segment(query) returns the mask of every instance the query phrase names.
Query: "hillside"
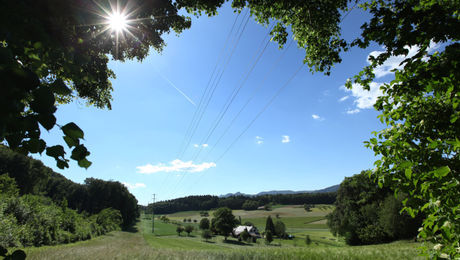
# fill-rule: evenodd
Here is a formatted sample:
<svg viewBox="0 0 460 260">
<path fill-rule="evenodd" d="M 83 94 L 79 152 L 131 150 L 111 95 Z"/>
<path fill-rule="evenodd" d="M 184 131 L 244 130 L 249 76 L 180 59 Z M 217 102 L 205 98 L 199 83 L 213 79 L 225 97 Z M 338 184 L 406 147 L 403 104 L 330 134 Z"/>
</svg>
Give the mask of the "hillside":
<svg viewBox="0 0 460 260">
<path fill-rule="evenodd" d="M 224 195 L 220 195 L 219 197 L 223 197 L 223 198 L 227 197 L 236 196 L 246 196 L 250 197 L 253 196 L 253 197 L 265 195 L 286 194 L 291 194 L 312 193 L 319 193 L 336 192 L 338 189 L 340 185 L 338 184 L 336 185 L 330 186 L 322 189 L 310 191 L 306 190 L 301 191 L 283 190 L 278 190 L 266 191 L 260 192 L 256 194 L 247 194 L 238 192 L 234 193 L 228 193 Z"/>
</svg>

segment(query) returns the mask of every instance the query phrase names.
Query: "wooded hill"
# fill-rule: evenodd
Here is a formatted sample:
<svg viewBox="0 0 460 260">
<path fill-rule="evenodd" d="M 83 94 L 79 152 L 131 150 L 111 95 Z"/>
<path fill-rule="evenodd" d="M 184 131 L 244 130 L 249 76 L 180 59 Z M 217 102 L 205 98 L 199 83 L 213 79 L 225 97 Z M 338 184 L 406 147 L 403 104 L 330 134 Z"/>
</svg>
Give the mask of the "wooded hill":
<svg viewBox="0 0 460 260">
<path fill-rule="evenodd" d="M 14 179 L 19 189 L 19 195 L 31 194 L 34 195 L 41 195 L 51 198 L 52 201 L 60 205 L 64 202 L 68 208 L 73 209 L 80 213 L 84 212 L 91 215 L 99 213 L 103 209 L 110 208 L 115 209 L 120 211 L 122 218 L 122 223 L 125 227 L 134 223 L 139 214 L 137 204 L 137 200 L 128 190 L 124 185 L 119 182 L 113 181 L 108 181 L 92 178 L 87 178 L 83 184 L 75 183 L 49 168 L 44 166 L 42 162 L 12 151 L 3 145 L 0 145 L 0 174 L 7 174 Z"/>
<path fill-rule="evenodd" d="M 195 196 L 191 196 L 164 201 L 159 202 L 140 207 L 150 213 L 153 207 L 155 214 L 168 214 L 180 211 L 199 210 L 208 210 L 221 207 L 227 207 L 231 209 L 240 209 L 253 210 L 260 206 L 264 206 L 270 204 L 297 205 L 304 204 L 333 204 L 336 199 L 336 192 L 329 192 L 325 193 L 311 193 L 289 194 L 273 194 L 257 196 L 239 195 L 240 196 L 221 197 L 209 195 Z"/>
</svg>

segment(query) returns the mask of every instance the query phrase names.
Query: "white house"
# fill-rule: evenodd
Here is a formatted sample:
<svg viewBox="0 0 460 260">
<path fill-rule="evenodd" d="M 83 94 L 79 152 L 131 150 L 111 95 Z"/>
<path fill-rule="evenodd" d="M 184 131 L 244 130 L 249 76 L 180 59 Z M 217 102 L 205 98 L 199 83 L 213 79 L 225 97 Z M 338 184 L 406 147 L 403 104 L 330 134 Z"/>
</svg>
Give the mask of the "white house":
<svg viewBox="0 0 460 260">
<path fill-rule="evenodd" d="M 243 226 L 241 225 L 233 229 L 232 235 L 235 237 L 239 237 L 240 234 L 246 229 L 251 237 L 256 238 L 261 238 L 261 236 L 259 232 L 255 226 Z"/>
</svg>

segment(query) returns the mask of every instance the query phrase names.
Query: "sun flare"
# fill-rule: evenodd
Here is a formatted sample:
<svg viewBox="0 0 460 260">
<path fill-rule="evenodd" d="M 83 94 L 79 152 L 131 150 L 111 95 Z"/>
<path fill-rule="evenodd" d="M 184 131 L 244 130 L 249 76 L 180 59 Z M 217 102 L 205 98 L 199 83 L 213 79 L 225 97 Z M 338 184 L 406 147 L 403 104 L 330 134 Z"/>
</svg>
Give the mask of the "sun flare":
<svg viewBox="0 0 460 260">
<path fill-rule="evenodd" d="M 113 31 L 117 32 L 121 32 L 125 30 L 127 26 L 127 17 L 120 13 L 113 12 L 108 18 L 108 21 L 110 26 L 112 30 Z"/>
</svg>

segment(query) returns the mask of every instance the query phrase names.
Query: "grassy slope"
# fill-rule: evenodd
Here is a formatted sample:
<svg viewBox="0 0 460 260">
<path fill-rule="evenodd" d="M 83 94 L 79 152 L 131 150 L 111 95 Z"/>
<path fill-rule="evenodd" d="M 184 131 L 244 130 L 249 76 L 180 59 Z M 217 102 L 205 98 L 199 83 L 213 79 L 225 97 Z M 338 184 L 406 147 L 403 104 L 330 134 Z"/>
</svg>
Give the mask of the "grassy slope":
<svg viewBox="0 0 460 260">
<path fill-rule="evenodd" d="M 278 207 L 278 209 L 287 214 L 280 218 L 297 237 L 293 240 L 276 240 L 268 247 L 261 239 L 256 243 L 245 244 L 232 239 L 228 243 L 224 243 L 222 237 L 215 237 L 208 242 L 202 241 L 199 231 L 194 231 L 191 237 L 186 237 L 184 233 L 180 238 L 175 231 L 176 225 L 155 221 L 155 234 L 151 234 L 151 218 L 142 217 L 137 226 L 141 231 L 132 233 L 119 231 L 87 241 L 66 245 L 31 248 L 27 248 L 28 259 L 236 259 L 374 259 L 417 259 L 417 243 L 403 241 L 381 245 L 348 247 L 341 241 L 337 241 L 327 230 L 309 227 L 309 225 L 324 225 L 324 223 L 313 223 L 321 217 L 318 211 L 311 212 L 312 214 L 299 211 L 295 208 Z M 251 220 L 263 223 L 259 228 L 263 229 L 265 223 L 264 212 L 256 211 L 242 212 L 246 216 L 242 221 Z M 312 238 L 313 244 L 309 246 L 305 245 L 304 241 L 307 234 Z M 197 212 L 190 213 L 182 212 L 180 218 L 189 217 Z M 303 213 L 303 217 L 298 215 Z"/>
</svg>

